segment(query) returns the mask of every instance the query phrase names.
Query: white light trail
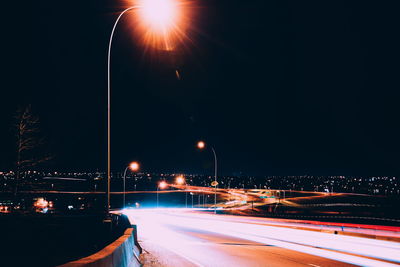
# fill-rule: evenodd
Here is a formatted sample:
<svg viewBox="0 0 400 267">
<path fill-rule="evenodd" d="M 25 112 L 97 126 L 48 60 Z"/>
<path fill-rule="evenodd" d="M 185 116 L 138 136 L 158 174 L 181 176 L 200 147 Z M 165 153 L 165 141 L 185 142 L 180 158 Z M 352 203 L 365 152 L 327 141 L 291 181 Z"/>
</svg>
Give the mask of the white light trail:
<svg viewBox="0 0 400 267">
<path fill-rule="evenodd" d="M 149 233 L 155 236 L 156 240 L 169 240 L 163 245 L 169 248 L 187 255 L 196 252 L 185 251 L 181 244 L 180 240 L 189 238 L 182 235 L 178 237 L 167 229 L 170 226 L 188 228 L 210 232 L 270 245 L 288 249 L 347 263 L 365 266 L 399 266 L 395 263 L 400 263 L 400 244 L 395 242 L 347 236 L 329 234 L 311 231 L 263 225 L 245 220 L 241 222 L 234 220 L 228 216 L 213 215 L 193 213 L 184 213 L 177 210 L 163 209 L 141 210 L 124 211 L 127 215 L 140 225 L 151 225 L 155 232 Z M 156 238 L 161 234 L 171 235 L 166 238 Z M 394 263 L 385 262 L 380 260 L 390 261 Z"/>
</svg>

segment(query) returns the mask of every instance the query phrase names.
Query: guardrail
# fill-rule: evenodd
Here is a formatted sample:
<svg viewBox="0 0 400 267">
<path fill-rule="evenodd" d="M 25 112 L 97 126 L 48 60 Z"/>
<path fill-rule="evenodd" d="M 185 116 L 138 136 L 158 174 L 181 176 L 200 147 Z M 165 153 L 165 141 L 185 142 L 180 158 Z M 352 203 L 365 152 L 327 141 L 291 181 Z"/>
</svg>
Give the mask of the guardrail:
<svg viewBox="0 0 400 267">
<path fill-rule="evenodd" d="M 136 225 L 132 225 L 132 227 L 125 230 L 124 234 L 112 243 L 96 253 L 84 258 L 61 265 L 58 267 L 79 267 L 83 266 L 88 267 L 126 267 L 141 266 L 141 261 L 140 263 L 139 257 L 141 253 L 141 248 L 137 240 L 137 230 Z"/>
</svg>

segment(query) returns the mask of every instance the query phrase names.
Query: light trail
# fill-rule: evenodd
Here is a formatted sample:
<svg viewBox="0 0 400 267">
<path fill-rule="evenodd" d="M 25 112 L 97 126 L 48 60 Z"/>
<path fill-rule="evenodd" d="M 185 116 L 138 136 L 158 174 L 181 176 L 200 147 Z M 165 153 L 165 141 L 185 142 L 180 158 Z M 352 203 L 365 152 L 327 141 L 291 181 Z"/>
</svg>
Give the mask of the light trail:
<svg viewBox="0 0 400 267">
<path fill-rule="evenodd" d="M 181 230 L 190 228 L 190 233 L 199 232 L 228 236 L 263 244 L 312 255 L 335 261 L 364 266 L 397 266 L 400 261 L 400 243 L 395 242 L 332 234 L 273 226 L 263 224 L 263 218 L 257 219 L 249 219 L 245 217 L 204 214 L 193 212 L 184 212 L 178 209 L 144 209 L 140 210 L 128 210 L 124 211 L 134 223 L 138 223 L 139 234 L 150 240 L 155 240 L 158 244 L 176 252 L 195 263 L 200 261 L 197 251 L 191 251 L 190 242 L 198 242 L 191 234 L 183 235 Z M 215 254 L 214 247 L 207 249 L 207 253 Z M 139 232 L 143 229 L 148 229 L 143 233 Z"/>
<path fill-rule="evenodd" d="M 20 193 L 25 194 L 80 194 L 84 195 L 91 194 L 105 194 L 105 192 L 103 191 L 70 191 L 50 190 L 32 190 L 28 191 L 27 190 L 23 191 L 19 191 Z M 115 195 L 124 194 L 147 194 L 147 193 L 151 194 L 155 194 L 158 192 L 156 191 L 125 191 L 127 192 L 119 191 L 112 191 L 114 192 L 110 192 L 110 194 L 117 194 Z M 159 191 L 160 194 L 165 193 L 173 193 L 186 192 L 183 190 L 166 190 L 164 191 Z M 12 193 L 12 191 L 4 191 L 2 192 L 8 193 Z"/>
</svg>

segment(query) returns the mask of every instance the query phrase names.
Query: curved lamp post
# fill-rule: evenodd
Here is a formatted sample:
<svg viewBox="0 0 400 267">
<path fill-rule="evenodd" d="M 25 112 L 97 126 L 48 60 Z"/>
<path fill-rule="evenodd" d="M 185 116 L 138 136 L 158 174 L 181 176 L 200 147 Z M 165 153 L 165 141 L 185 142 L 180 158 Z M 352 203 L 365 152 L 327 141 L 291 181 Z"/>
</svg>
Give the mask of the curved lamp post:
<svg viewBox="0 0 400 267">
<path fill-rule="evenodd" d="M 111 162 L 111 144 L 110 131 L 111 117 L 110 113 L 111 109 L 111 103 L 110 99 L 111 93 L 110 72 L 111 50 L 114 33 L 117 25 L 120 19 L 126 12 L 137 9 L 142 11 L 142 18 L 145 22 L 146 26 L 150 28 L 154 32 L 160 35 L 165 35 L 167 30 L 173 25 L 174 19 L 177 15 L 176 5 L 175 0 L 142 0 L 139 5 L 132 6 L 127 8 L 121 12 L 114 23 L 109 40 L 108 51 L 107 78 L 107 84 L 108 94 L 107 103 L 108 107 L 107 116 L 107 188 L 106 192 L 107 192 L 106 220 L 109 221 L 110 197 Z"/>
<path fill-rule="evenodd" d="M 211 145 L 210 147 L 213 153 L 214 157 L 214 182 L 211 184 L 213 185 L 215 190 L 214 197 L 214 213 L 216 213 L 216 202 L 217 184 L 218 186 L 217 177 L 217 156 L 215 150 Z M 205 149 L 206 146 L 204 141 L 200 141 L 197 143 L 197 147 L 200 149 Z"/>
<path fill-rule="evenodd" d="M 128 169 L 130 169 L 132 171 L 138 171 L 139 169 L 139 164 L 136 162 L 132 162 L 125 168 L 123 178 L 123 208 L 125 208 L 125 197 L 126 189 L 125 191 L 126 185 L 126 174 Z"/>
</svg>

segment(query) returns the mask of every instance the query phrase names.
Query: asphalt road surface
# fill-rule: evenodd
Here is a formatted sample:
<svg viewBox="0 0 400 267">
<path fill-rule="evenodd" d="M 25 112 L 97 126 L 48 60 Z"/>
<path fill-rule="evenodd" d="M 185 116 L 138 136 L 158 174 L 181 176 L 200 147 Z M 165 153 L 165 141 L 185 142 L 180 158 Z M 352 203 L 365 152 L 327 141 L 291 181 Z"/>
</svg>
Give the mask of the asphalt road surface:
<svg viewBox="0 0 400 267">
<path fill-rule="evenodd" d="M 400 266 L 400 242 L 386 241 L 325 233 L 267 225 L 268 219 L 263 218 L 251 219 L 244 217 L 207 214 L 181 209 L 136 209 L 123 211 L 133 223 L 137 225 L 139 241 L 142 245 L 147 256 L 143 260 L 145 266 L 244 266 L 248 267 L 255 266 L 349 266 L 353 265 L 364 266 Z"/>
</svg>

